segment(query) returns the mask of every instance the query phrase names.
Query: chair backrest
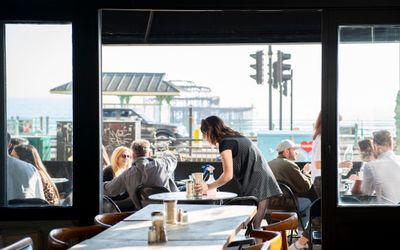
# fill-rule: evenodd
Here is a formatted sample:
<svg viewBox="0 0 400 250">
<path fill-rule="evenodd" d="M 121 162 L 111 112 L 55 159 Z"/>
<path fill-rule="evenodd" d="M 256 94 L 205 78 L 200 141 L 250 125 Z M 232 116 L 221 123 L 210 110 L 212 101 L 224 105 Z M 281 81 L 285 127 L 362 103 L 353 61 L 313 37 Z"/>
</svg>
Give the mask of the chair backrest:
<svg viewBox="0 0 400 250">
<path fill-rule="evenodd" d="M 11 206 L 27 207 L 32 206 L 48 206 L 50 205 L 49 202 L 43 199 L 37 198 L 23 198 L 19 199 L 12 199 L 8 201 L 8 205 Z"/>
<path fill-rule="evenodd" d="M 136 195 L 141 207 L 139 208 L 142 208 L 147 205 L 149 204 L 149 199 L 148 197 L 153 194 L 161 193 L 170 192 L 167 188 L 161 186 L 149 185 L 139 185 L 136 190 Z"/>
<path fill-rule="evenodd" d="M 253 230 L 251 233 L 251 236 L 257 238 L 261 239 L 264 241 L 263 243 L 248 247 L 242 248 L 245 250 L 281 250 L 282 246 L 282 236 L 280 232 L 272 231 Z"/>
<path fill-rule="evenodd" d="M 4 250 L 33 250 L 33 242 L 31 237 L 26 237 L 10 245 L 3 248 L 1 249 Z"/>
<path fill-rule="evenodd" d="M 97 215 L 94 219 L 96 224 L 98 224 L 106 228 L 108 228 L 124 219 L 130 215 L 134 213 L 135 212 L 117 212 L 113 213 L 105 213 Z"/>
<path fill-rule="evenodd" d="M 102 212 L 105 213 L 117 213 L 121 212 L 121 211 L 117 204 L 109 197 L 105 195 L 103 195 L 103 207 Z"/>
<path fill-rule="evenodd" d="M 67 249 L 80 242 L 97 234 L 101 232 L 106 228 L 100 225 L 92 225 L 90 226 L 81 226 L 71 227 L 57 228 L 50 231 L 48 239 L 48 245 L 50 249 L 59 250 L 63 250 Z"/>
<path fill-rule="evenodd" d="M 229 200 L 228 199 L 225 203 L 224 201 L 224 205 L 253 205 L 257 207 L 258 209 L 259 202 L 258 198 L 257 198 L 254 196 L 240 196 Z"/>
<path fill-rule="evenodd" d="M 278 181 L 278 184 L 283 194 L 281 196 L 277 197 L 271 197 L 268 202 L 268 209 L 286 211 L 293 211 L 297 212 L 298 210 L 298 203 L 297 199 L 292 190 L 287 184 Z"/>
<path fill-rule="evenodd" d="M 286 230 L 296 230 L 298 227 L 299 223 L 297 213 L 293 212 L 275 212 L 271 214 L 272 221 L 276 221 L 275 223 L 271 223 L 263 228 L 264 230 L 277 231 L 281 233 L 282 237 L 282 250 L 287 250 L 289 246 L 288 245 Z"/>
</svg>

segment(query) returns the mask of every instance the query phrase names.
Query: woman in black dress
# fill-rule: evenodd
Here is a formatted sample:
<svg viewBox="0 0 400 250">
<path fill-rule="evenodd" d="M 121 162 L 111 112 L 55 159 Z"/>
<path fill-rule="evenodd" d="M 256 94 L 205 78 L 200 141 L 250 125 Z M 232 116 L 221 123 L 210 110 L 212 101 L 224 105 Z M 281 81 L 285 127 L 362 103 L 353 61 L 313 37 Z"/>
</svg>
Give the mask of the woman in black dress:
<svg viewBox="0 0 400 250">
<path fill-rule="evenodd" d="M 226 126 L 221 118 L 214 115 L 202 120 L 200 129 L 203 135 L 203 139 L 213 145 L 218 145 L 221 157 L 223 172 L 219 178 L 214 182 L 209 184 L 203 183 L 195 185 L 196 190 L 205 192 L 209 189 L 215 189 L 227 183 L 234 177 L 239 184 L 240 196 L 256 196 L 259 200 L 259 205 L 257 213 L 253 221 L 255 228 L 259 228 L 266 211 L 268 198 L 282 194 L 277 182 L 267 162 L 260 151 L 254 143 L 246 137 Z"/>
</svg>

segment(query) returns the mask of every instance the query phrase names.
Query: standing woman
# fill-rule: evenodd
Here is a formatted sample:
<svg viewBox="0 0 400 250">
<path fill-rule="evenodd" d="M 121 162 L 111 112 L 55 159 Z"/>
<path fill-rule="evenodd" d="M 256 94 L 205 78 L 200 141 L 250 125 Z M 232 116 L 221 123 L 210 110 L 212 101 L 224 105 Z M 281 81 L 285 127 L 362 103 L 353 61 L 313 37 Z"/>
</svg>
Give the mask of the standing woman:
<svg viewBox="0 0 400 250">
<path fill-rule="evenodd" d="M 128 147 L 122 146 L 118 146 L 113 152 L 111 156 L 111 165 L 110 165 L 103 169 L 103 181 L 110 181 L 114 178 L 120 175 L 122 172 L 130 167 L 132 162 L 132 151 Z"/>
<path fill-rule="evenodd" d="M 214 189 L 224 185 L 234 177 L 240 185 L 240 196 L 256 196 L 259 200 L 259 205 L 258 210 L 253 222 L 255 228 L 259 228 L 264 217 L 267 206 L 267 199 L 271 197 L 281 195 L 282 193 L 274 176 L 267 162 L 264 158 L 259 150 L 253 142 L 236 131 L 226 126 L 221 118 L 214 115 L 202 120 L 200 129 L 206 141 L 213 145 L 218 145 L 222 163 L 223 172 L 219 178 L 214 182 L 209 184 L 203 183 L 195 185 L 195 189 L 204 193 L 209 189 Z"/>
<path fill-rule="evenodd" d="M 48 173 L 46 168 L 43 163 L 38 152 L 34 146 L 30 145 L 19 145 L 15 146 L 11 154 L 12 156 L 29 163 L 33 165 L 38 171 L 41 177 L 41 181 L 42 181 L 45 198 L 50 204 L 55 205 L 59 205 L 60 197 L 59 192 L 56 186 Z"/>
<path fill-rule="evenodd" d="M 314 132 L 312 137 L 313 141 L 312 143 L 311 162 L 311 179 L 315 190 L 319 198 L 320 196 L 321 198 L 321 118 L 321 112 L 320 112 L 315 123 Z"/>
</svg>

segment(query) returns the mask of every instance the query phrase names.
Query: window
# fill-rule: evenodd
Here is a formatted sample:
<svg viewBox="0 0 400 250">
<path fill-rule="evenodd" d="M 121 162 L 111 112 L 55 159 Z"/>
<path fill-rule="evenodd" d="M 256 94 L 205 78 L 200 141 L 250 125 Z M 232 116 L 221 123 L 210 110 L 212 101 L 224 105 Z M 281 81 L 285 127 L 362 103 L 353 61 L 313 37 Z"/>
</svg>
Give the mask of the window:
<svg viewBox="0 0 400 250">
<path fill-rule="evenodd" d="M 398 169 L 399 161 L 396 157 L 400 151 L 400 101 L 399 82 L 400 38 L 399 34 L 400 26 L 394 25 L 358 25 L 356 26 L 339 26 L 338 65 L 338 84 L 339 88 L 338 109 L 342 119 L 339 125 L 338 156 L 339 166 L 338 183 L 339 204 L 344 205 L 350 204 L 375 205 L 394 205 L 400 203 L 400 192 L 397 185 L 400 180 L 400 173 Z M 352 161 L 353 166 L 351 170 L 347 168 L 340 168 L 345 165 L 345 161 Z"/>
<path fill-rule="evenodd" d="M 8 169 L 8 179 L 7 197 L 9 206 L 31 205 L 33 206 L 45 204 L 59 206 L 72 206 L 72 154 L 73 150 L 72 131 L 73 124 L 72 115 L 72 97 L 71 92 L 67 87 L 72 85 L 72 26 L 68 24 L 5 24 L 5 38 L 6 70 L 7 130 L 11 137 L 12 148 L 9 148 L 8 165 L 13 167 Z M 29 166 L 21 162 L 29 162 Z M 16 169 L 23 172 L 15 173 Z M 21 168 L 16 168 L 17 164 Z"/>
</svg>

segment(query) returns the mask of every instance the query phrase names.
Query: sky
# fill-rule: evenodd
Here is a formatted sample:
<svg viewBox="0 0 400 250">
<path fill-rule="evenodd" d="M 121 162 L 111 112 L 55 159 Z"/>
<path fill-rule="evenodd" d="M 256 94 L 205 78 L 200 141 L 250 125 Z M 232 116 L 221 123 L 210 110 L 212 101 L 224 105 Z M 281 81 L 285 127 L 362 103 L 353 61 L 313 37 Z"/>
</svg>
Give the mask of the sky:
<svg viewBox="0 0 400 250">
<path fill-rule="evenodd" d="M 253 45 L 187 46 L 153 46 L 149 45 L 137 46 L 102 46 L 102 72 L 165 72 L 165 80 L 189 80 L 198 85 L 210 87 L 213 95 L 219 96 L 223 107 L 234 107 L 253 106 L 255 110 L 255 119 L 266 120 L 268 105 L 268 84 L 259 85 L 249 76 L 256 71 L 249 66 L 256 61 L 249 55 L 263 49 L 267 55 L 268 44 L 257 44 Z M 50 94 L 50 89 L 70 81 L 72 77 L 72 25 L 6 25 L 7 79 L 7 97 L 70 98 L 72 97 Z M 345 120 L 393 120 L 395 97 L 399 88 L 399 44 L 339 44 L 339 110 Z M 320 109 L 321 101 L 321 44 L 298 44 L 294 45 L 272 44 L 274 62 L 278 50 L 291 54 L 291 59 L 287 61 L 293 69 L 293 86 L 294 120 L 305 120 L 314 121 Z M 273 120 L 278 119 L 279 105 L 279 91 L 273 90 Z M 289 119 L 289 97 L 283 97 L 283 119 Z M 265 79 L 267 79 L 268 57 L 265 55 Z"/>
</svg>

